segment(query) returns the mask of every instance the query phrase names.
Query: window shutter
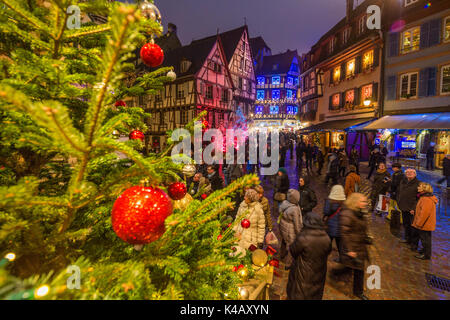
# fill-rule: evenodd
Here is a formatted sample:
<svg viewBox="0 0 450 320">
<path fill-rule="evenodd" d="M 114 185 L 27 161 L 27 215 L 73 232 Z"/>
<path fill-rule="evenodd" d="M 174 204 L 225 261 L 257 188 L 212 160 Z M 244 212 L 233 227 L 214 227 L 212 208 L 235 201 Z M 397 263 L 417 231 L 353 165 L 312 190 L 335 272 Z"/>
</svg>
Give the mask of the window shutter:
<svg viewBox="0 0 450 320">
<path fill-rule="evenodd" d="M 395 76 L 389 76 L 387 80 L 387 100 L 396 100 L 397 82 L 397 76 L 393 75 Z"/>
<path fill-rule="evenodd" d="M 430 22 L 425 22 L 427 23 L 423 23 L 420 28 L 420 47 L 421 49 L 426 48 L 429 46 L 429 38 L 430 32 L 429 34 L 430 28 Z"/>
<path fill-rule="evenodd" d="M 421 69 L 419 75 L 419 97 L 425 97 L 427 96 L 428 88 L 428 68 L 424 68 L 426 69 Z"/>
<path fill-rule="evenodd" d="M 329 82 L 331 86 L 334 82 L 333 81 L 333 69 L 331 69 L 330 72 L 330 80 L 329 78 L 330 82 Z M 306 81 L 305 78 L 304 81 Z"/>
<path fill-rule="evenodd" d="M 441 27 L 441 19 L 436 19 L 429 22 L 430 26 L 429 27 L 429 40 L 428 45 L 431 46 L 437 45 L 440 43 L 441 33 L 442 32 Z"/>
<path fill-rule="evenodd" d="M 398 56 L 399 52 L 399 47 L 400 33 L 391 33 L 389 36 L 389 45 L 388 50 L 389 48 L 388 55 L 389 57 Z"/>
<path fill-rule="evenodd" d="M 341 108 L 345 106 L 345 92 L 341 92 L 343 93 L 340 93 L 340 106 Z"/>
<path fill-rule="evenodd" d="M 374 83 L 372 87 L 372 101 L 377 102 L 378 100 L 378 91 L 379 85 L 378 83 Z"/>
<path fill-rule="evenodd" d="M 355 74 L 359 74 L 361 72 L 362 68 L 362 56 L 360 55 L 356 57 L 355 62 Z"/>
<path fill-rule="evenodd" d="M 332 97 L 334 96 L 330 96 L 329 99 L 329 110 L 332 110 Z"/>
<path fill-rule="evenodd" d="M 345 79 L 346 75 L 346 63 L 342 63 L 341 66 L 341 70 L 340 79 L 341 81 Z"/>
<path fill-rule="evenodd" d="M 427 95 L 430 96 L 434 96 L 436 95 L 437 79 L 437 68 L 435 67 L 430 67 L 432 68 L 428 68 L 428 90 Z"/>
<path fill-rule="evenodd" d="M 373 66 L 374 68 L 379 66 L 380 58 L 380 49 L 381 48 L 377 47 L 374 49 L 373 58 Z"/>
<path fill-rule="evenodd" d="M 355 106 L 359 106 L 361 103 L 360 101 L 361 97 L 361 89 L 359 88 L 354 88 L 354 104 Z"/>
</svg>

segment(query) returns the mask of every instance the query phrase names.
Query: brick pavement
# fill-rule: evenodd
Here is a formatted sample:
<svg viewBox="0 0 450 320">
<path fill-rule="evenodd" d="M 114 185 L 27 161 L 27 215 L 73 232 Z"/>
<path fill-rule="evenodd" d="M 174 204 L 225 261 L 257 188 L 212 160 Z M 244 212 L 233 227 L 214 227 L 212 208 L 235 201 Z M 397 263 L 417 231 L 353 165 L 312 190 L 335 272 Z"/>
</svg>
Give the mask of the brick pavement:
<svg viewBox="0 0 450 320">
<path fill-rule="evenodd" d="M 419 260 L 414 257 L 415 253 L 405 246 L 399 243 L 399 239 L 392 235 L 389 229 L 389 223 L 383 218 L 373 214 L 369 220 L 369 231 L 374 239 L 374 244 L 369 247 L 371 258 L 371 264 L 380 266 L 381 272 L 381 290 L 365 290 L 365 294 L 371 299 L 384 300 L 409 300 L 450 299 L 450 292 L 440 290 L 429 287 L 425 277 L 425 273 L 430 273 L 450 279 L 449 252 L 450 208 L 447 208 L 447 213 L 445 217 L 443 208 L 437 218 L 437 228 L 432 237 L 432 259 L 428 261 Z M 352 294 L 352 275 L 344 274 L 337 277 L 332 275 L 328 272 L 323 300 L 343 300 L 356 299 Z M 284 265 L 280 262 L 280 268 L 275 270 L 276 274 L 271 292 L 271 299 L 286 299 L 285 290 L 289 271 L 283 271 Z M 324 175 L 319 177 L 314 173 L 310 176 L 311 186 L 315 191 L 318 199 L 318 205 L 313 211 L 321 213 L 323 209 L 324 201 L 328 194 L 330 189 L 324 182 Z M 289 160 L 289 153 L 286 163 L 290 180 L 291 188 L 297 188 L 298 175 L 295 165 L 295 160 Z M 363 179 L 362 186 L 362 193 L 370 194 L 370 182 L 366 179 L 368 171 L 367 164 L 362 163 L 360 167 Z M 439 177 L 436 173 L 424 172 L 418 172 L 419 180 L 435 183 Z M 273 192 L 273 180 L 271 178 L 262 179 L 268 199 L 272 202 Z M 338 257 L 337 249 L 333 241 L 333 250 L 328 260 L 328 270 L 332 269 L 338 266 L 333 260 Z M 274 230 L 279 238 L 278 227 L 276 223 L 278 215 L 273 211 Z"/>
</svg>

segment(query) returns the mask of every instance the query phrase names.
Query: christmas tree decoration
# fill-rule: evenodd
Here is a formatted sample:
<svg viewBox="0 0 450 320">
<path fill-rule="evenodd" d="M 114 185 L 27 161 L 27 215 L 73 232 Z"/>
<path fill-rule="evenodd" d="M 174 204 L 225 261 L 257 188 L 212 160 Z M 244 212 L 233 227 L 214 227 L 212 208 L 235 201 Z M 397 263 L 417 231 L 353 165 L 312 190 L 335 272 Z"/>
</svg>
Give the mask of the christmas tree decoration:
<svg viewBox="0 0 450 320">
<path fill-rule="evenodd" d="M 268 247 L 267 245 L 266 251 L 267 255 L 272 255 L 272 256 L 277 252 L 273 247 L 269 245 Z"/>
<path fill-rule="evenodd" d="M 241 224 L 242 228 L 247 229 L 251 226 L 249 225 L 251 225 L 249 220 L 247 219 L 243 219 L 241 222 Z"/>
<path fill-rule="evenodd" d="M 243 287 L 242 287 L 240 288 L 239 289 L 239 296 L 241 300 L 248 300 L 250 296 L 250 294 L 247 288 Z"/>
<path fill-rule="evenodd" d="M 222 234 L 218 235 L 217 240 L 219 241 L 224 237 L 221 235 Z"/>
<path fill-rule="evenodd" d="M 148 19 L 157 22 L 161 24 L 162 20 L 161 15 L 159 10 L 154 4 L 149 2 L 145 0 L 143 2 L 139 4 L 139 8 L 143 16 Z"/>
<path fill-rule="evenodd" d="M 126 103 L 122 100 L 118 100 L 115 104 L 116 107 L 126 107 Z"/>
<path fill-rule="evenodd" d="M 15 260 L 16 256 L 14 253 L 7 253 L 0 261 L 0 268 Z"/>
<path fill-rule="evenodd" d="M 240 269 L 238 267 L 238 272 L 237 270 L 238 275 L 241 280 L 246 281 L 248 280 L 248 276 L 249 274 L 247 269 L 244 265 L 244 267 Z"/>
<path fill-rule="evenodd" d="M 186 177 L 193 177 L 195 175 L 196 171 L 196 166 L 192 164 L 187 164 L 183 167 L 182 172 Z"/>
<path fill-rule="evenodd" d="M 172 81 L 176 80 L 177 76 L 175 72 L 174 71 L 170 71 L 167 73 L 167 77 L 171 79 Z"/>
<path fill-rule="evenodd" d="M 254 244 L 251 244 L 248 249 L 249 249 L 249 251 L 253 252 L 258 249 Z"/>
<path fill-rule="evenodd" d="M 274 258 L 269 261 L 269 265 L 277 268 L 279 267 L 279 260 Z"/>
<path fill-rule="evenodd" d="M 131 140 L 135 140 L 139 139 L 139 140 L 143 141 L 145 140 L 145 136 L 143 132 L 139 130 L 133 130 L 129 135 L 129 139 Z"/>
<path fill-rule="evenodd" d="M 202 200 L 204 200 L 209 196 L 206 194 L 202 194 L 201 196 Z"/>
<path fill-rule="evenodd" d="M 174 209 L 177 209 L 182 211 L 186 210 L 191 202 L 192 201 L 194 200 L 190 194 L 186 194 L 181 200 L 177 200 L 173 202 L 174 206 L 173 204 Z"/>
<path fill-rule="evenodd" d="M 113 130 L 112 134 L 113 138 L 117 139 L 120 138 L 120 132 L 116 130 Z"/>
<path fill-rule="evenodd" d="M 262 267 L 266 265 L 268 260 L 268 256 L 266 252 L 264 250 L 258 249 L 252 253 L 252 260 L 253 264 L 257 266 Z"/>
<path fill-rule="evenodd" d="M 159 66 L 163 63 L 164 59 L 164 53 L 162 49 L 156 44 L 152 43 L 147 43 L 141 48 L 140 52 L 140 56 L 144 64 L 150 67 L 154 68 Z"/>
<path fill-rule="evenodd" d="M 178 182 L 171 184 L 168 188 L 168 193 L 171 199 L 176 200 L 180 200 L 184 198 L 187 193 L 187 188 L 185 184 L 180 182 Z"/>
<path fill-rule="evenodd" d="M 137 186 L 125 190 L 117 199 L 114 203 L 112 211 L 112 224 L 114 232 L 123 240 L 131 244 L 146 244 L 157 240 L 165 233 L 164 223 L 165 219 L 173 213 L 173 206 L 168 196 L 160 188 L 144 187 Z"/>
</svg>

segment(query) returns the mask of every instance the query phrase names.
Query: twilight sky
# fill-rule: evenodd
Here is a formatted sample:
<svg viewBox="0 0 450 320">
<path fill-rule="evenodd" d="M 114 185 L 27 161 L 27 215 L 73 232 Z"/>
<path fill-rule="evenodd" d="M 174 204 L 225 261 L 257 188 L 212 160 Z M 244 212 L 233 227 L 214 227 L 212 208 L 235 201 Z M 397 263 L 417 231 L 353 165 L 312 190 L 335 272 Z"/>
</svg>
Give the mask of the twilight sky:
<svg viewBox="0 0 450 320">
<path fill-rule="evenodd" d="M 169 21 L 178 26 L 178 35 L 183 45 L 189 44 L 192 40 L 215 34 L 218 27 L 220 32 L 236 28 L 244 24 L 244 17 L 246 17 L 251 37 L 262 36 L 275 55 L 288 49 L 297 49 L 299 54 L 306 53 L 319 39 L 325 33 L 341 19 L 345 16 L 345 6 L 346 0 L 154 0 L 160 10 L 165 30 Z"/>
</svg>

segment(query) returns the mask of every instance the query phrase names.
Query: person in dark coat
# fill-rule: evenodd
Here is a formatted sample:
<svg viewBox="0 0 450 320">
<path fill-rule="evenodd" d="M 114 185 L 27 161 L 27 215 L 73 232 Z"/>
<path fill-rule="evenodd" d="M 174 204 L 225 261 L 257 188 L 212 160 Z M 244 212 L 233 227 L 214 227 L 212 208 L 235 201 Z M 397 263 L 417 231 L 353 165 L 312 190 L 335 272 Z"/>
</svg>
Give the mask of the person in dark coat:
<svg viewBox="0 0 450 320">
<path fill-rule="evenodd" d="M 370 179 L 373 173 L 381 162 L 385 162 L 385 159 L 381 153 L 380 154 L 379 148 L 375 148 L 374 151 L 372 151 L 370 156 L 369 163 L 370 170 L 367 179 Z"/>
<path fill-rule="evenodd" d="M 398 195 L 397 196 L 399 186 L 401 182 L 401 181 L 405 179 L 405 176 L 402 170 L 402 165 L 399 163 L 394 163 L 392 166 L 393 173 L 390 187 L 391 199 L 397 201 Z"/>
<path fill-rule="evenodd" d="M 364 216 L 367 212 L 368 201 L 365 195 L 358 193 L 352 193 L 344 203 L 344 208 L 341 213 L 339 219 L 343 253 L 341 259 L 342 264 L 353 270 L 354 279 L 353 280 L 353 294 L 357 297 L 363 300 L 369 300 L 364 294 L 364 281 L 365 265 L 366 261 L 369 261 L 369 255 L 367 247 L 369 243 L 367 233 L 368 228 L 366 219 Z"/>
<path fill-rule="evenodd" d="M 374 210 L 377 202 L 379 198 L 379 195 L 385 195 L 388 193 L 390 186 L 391 180 L 391 176 L 389 172 L 387 170 L 385 163 L 381 163 L 378 165 L 378 169 L 374 177 L 374 181 L 372 185 L 371 200 L 372 206 Z"/>
<path fill-rule="evenodd" d="M 275 180 L 274 193 L 273 192 L 274 198 L 275 212 L 278 212 L 278 208 L 280 203 L 282 202 L 275 200 L 275 195 L 278 193 L 284 194 L 286 197 L 288 191 L 290 187 L 290 183 L 289 178 L 287 174 L 287 172 L 285 168 L 280 168 L 278 171 L 277 175 Z"/>
<path fill-rule="evenodd" d="M 332 248 L 330 239 L 327 234 L 321 218 L 318 214 L 311 212 L 305 216 L 302 230 L 297 236 L 294 242 L 290 247 L 290 251 L 294 261 L 290 271 L 287 286 L 287 298 L 290 300 L 322 300 L 327 271 L 327 260 Z"/>
<path fill-rule="evenodd" d="M 316 158 L 318 165 L 318 169 L 317 174 L 320 175 L 322 174 L 322 169 L 325 161 L 324 156 L 324 155 L 321 149 L 320 148 L 317 152 Z"/>
<path fill-rule="evenodd" d="M 331 178 L 332 181 L 332 185 L 336 185 L 338 181 L 339 173 L 339 160 L 337 154 L 338 153 L 333 152 L 329 157 L 328 163 L 327 174 L 325 180 L 326 185 L 328 183 Z"/>
<path fill-rule="evenodd" d="M 442 184 L 442 182 L 446 181 L 447 183 L 447 188 L 450 188 L 450 154 L 447 154 L 443 161 L 443 175 L 444 177 L 438 181 L 438 184 Z"/>
<path fill-rule="evenodd" d="M 339 215 L 342 210 L 344 201 L 346 200 L 344 189 L 341 185 L 336 185 L 332 187 L 330 194 L 325 201 L 323 212 L 323 218 L 324 222 L 328 225 L 327 232 L 331 240 L 335 239 L 336 244 L 339 254 L 338 262 L 339 263 L 342 252 L 341 237 L 339 227 Z"/>
<path fill-rule="evenodd" d="M 306 169 L 308 170 L 312 170 L 313 154 L 313 146 L 312 148 L 311 144 L 308 144 L 305 150 L 306 164 Z"/>
<path fill-rule="evenodd" d="M 210 182 L 212 192 L 223 189 L 224 185 L 223 179 L 222 178 L 217 171 L 213 165 L 209 165 L 207 168 L 207 177 Z"/>
<path fill-rule="evenodd" d="M 435 150 L 434 143 L 431 143 L 429 147 L 426 152 L 426 169 L 429 170 L 434 170 L 434 166 L 435 154 L 436 153 Z"/>
<path fill-rule="evenodd" d="M 359 176 L 359 157 L 358 151 L 354 148 L 356 147 L 352 147 L 352 148 L 349 159 L 349 163 L 350 165 L 354 165 L 356 168 L 356 172 Z"/>
<path fill-rule="evenodd" d="M 299 206 L 300 206 L 302 213 L 303 216 L 307 213 L 312 211 L 315 206 L 316 208 L 317 204 L 317 198 L 315 193 L 309 186 L 309 181 L 305 176 L 304 178 L 303 176 L 299 178 L 299 186 L 298 190 L 300 194 Z"/>
<path fill-rule="evenodd" d="M 405 171 L 406 180 L 401 181 L 398 189 L 397 202 L 399 208 L 402 213 L 402 218 L 404 230 L 404 239 L 400 241 L 407 244 L 412 245 L 413 237 L 411 226 L 413 219 L 414 213 L 418 199 L 417 198 L 418 189 L 420 182 L 417 178 L 416 170 L 410 168 Z"/>
</svg>

